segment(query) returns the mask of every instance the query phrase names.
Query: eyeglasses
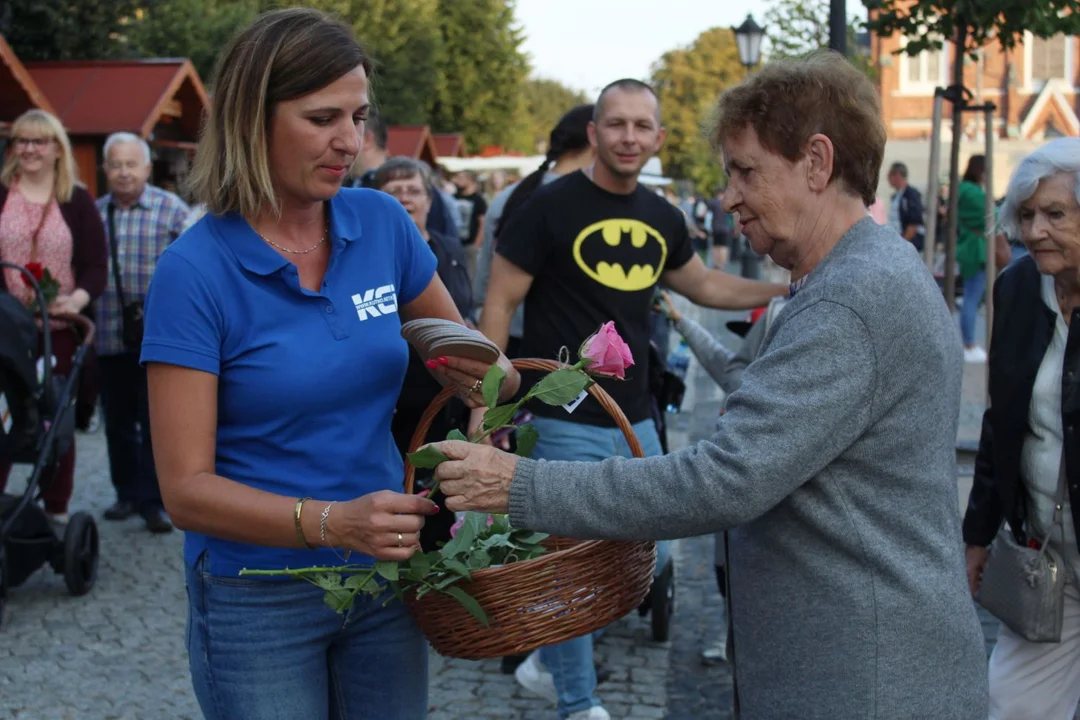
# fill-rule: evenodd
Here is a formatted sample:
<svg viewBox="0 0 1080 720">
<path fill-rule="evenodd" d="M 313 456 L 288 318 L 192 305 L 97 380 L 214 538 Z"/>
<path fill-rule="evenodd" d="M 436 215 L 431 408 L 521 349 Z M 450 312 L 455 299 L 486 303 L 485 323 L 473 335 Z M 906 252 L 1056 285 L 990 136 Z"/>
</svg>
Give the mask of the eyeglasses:
<svg viewBox="0 0 1080 720">
<path fill-rule="evenodd" d="M 384 188 L 384 192 L 388 193 L 398 199 L 405 198 L 413 199 L 427 197 L 427 192 L 424 188 L 408 187 L 391 187 L 389 188 Z"/>
<path fill-rule="evenodd" d="M 13 146 L 17 148 L 29 146 L 32 146 L 38 149 L 43 149 L 51 143 L 55 141 L 55 138 L 43 138 L 39 137 L 35 138 L 15 137 L 12 140 Z"/>
</svg>

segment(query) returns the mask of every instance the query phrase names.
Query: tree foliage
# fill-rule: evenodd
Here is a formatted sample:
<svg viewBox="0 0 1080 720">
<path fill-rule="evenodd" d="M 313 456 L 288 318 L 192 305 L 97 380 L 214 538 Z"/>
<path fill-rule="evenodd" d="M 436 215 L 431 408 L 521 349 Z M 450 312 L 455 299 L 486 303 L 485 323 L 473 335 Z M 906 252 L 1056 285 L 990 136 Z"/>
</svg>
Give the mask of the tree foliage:
<svg viewBox="0 0 1080 720">
<path fill-rule="evenodd" d="M 219 51 L 239 29 L 252 21 L 260 8 L 258 0 L 159 0 L 148 4 L 128 29 L 128 42 L 131 53 L 138 57 L 186 57 L 190 59 L 204 83 L 210 84 L 215 62 Z"/>
<path fill-rule="evenodd" d="M 765 15 L 770 58 L 789 58 L 798 57 L 822 48 L 828 48 L 830 41 L 830 0 L 773 0 Z M 857 18 L 851 18 L 848 23 L 846 41 L 851 62 L 869 76 L 873 77 L 874 71 L 870 58 L 850 51 L 856 48 L 858 34 L 865 25 L 865 21 Z"/>
<path fill-rule="evenodd" d="M 442 35 L 444 81 L 433 99 L 430 117 L 435 132 L 463 131 L 469 150 L 476 151 L 487 145 L 499 145 L 507 148 L 524 149 L 528 144 L 524 99 L 521 89 L 529 71 L 528 62 L 521 49 L 524 34 L 516 25 L 513 0 L 473 0 L 466 2 L 439 0 L 437 24 Z"/>
<path fill-rule="evenodd" d="M 572 107 L 592 101 L 583 93 L 569 88 L 555 80 L 543 78 L 531 78 L 525 81 L 523 88 L 526 115 L 529 125 L 528 129 L 530 144 L 528 151 L 543 153 L 547 151 L 547 144 L 551 130 L 562 116 Z"/>
<path fill-rule="evenodd" d="M 5 38 L 22 61 L 114 58 L 126 54 L 125 26 L 133 20 L 136 9 L 141 4 L 136 0 L 9 0 L 5 15 Z"/>
<path fill-rule="evenodd" d="M 972 52 L 994 40 L 1004 49 L 1013 49 L 1025 30 L 1039 37 L 1050 37 L 1059 33 L 1080 34 L 1080 17 L 1075 0 L 914 0 L 864 0 L 864 5 L 877 7 L 877 11 L 868 23 L 868 28 L 880 35 L 889 36 L 898 33 L 908 38 L 904 51 L 914 56 L 929 48 L 941 48 L 944 40 L 955 38 L 961 25 L 967 27 L 967 42 L 963 50 Z"/>
<path fill-rule="evenodd" d="M 668 131 L 666 143 L 660 154 L 665 174 L 691 180 L 700 192 L 710 193 L 723 178 L 721 164 L 705 138 L 704 127 L 724 89 L 741 81 L 746 73 L 740 62 L 733 32 L 727 28 L 714 28 L 704 32 L 688 47 L 672 50 L 664 54 L 652 69 L 652 83 L 659 96 L 664 124 Z"/>
</svg>

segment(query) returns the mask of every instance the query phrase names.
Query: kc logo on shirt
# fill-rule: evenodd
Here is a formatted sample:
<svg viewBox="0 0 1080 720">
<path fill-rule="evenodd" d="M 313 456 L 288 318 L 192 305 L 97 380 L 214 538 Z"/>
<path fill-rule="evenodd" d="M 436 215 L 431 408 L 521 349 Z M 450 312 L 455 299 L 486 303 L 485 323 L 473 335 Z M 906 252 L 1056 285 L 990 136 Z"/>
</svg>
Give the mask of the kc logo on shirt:
<svg viewBox="0 0 1080 720">
<path fill-rule="evenodd" d="M 359 319 L 365 321 L 373 317 L 379 317 L 397 312 L 398 308 L 396 293 L 393 285 L 386 285 L 374 289 L 370 289 L 362 293 L 354 294 L 351 298 L 355 306 Z"/>
</svg>

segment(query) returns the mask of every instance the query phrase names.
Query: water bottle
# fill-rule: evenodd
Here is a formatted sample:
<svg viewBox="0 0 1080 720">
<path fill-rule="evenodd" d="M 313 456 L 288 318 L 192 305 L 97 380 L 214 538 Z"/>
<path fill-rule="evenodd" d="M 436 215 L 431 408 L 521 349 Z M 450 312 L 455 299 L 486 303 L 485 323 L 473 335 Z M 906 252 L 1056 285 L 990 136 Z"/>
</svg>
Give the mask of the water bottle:
<svg viewBox="0 0 1080 720">
<path fill-rule="evenodd" d="M 691 352 L 685 340 L 680 340 L 679 344 L 670 355 L 667 361 L 667 368 L 669 372 L 675 376 L 681 381 L 685 381 L 690 362 Z M 678 413 L 680 409 L 680 405 L 669 402 L 666 408 L 667 413 Z"/>
</svg>

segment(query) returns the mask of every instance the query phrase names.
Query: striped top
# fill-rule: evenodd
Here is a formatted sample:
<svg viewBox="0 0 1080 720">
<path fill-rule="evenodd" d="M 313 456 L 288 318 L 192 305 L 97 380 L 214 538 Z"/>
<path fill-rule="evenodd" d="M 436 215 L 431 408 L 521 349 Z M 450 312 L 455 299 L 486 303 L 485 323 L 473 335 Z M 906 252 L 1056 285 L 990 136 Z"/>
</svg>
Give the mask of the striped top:
<svg viewBox="0 0 1080 720">
<path fill-rule="evenodd" d="M 97 206 L 111 243 L 115 243 L 124 297 L 128 303 L 143 300 L 159 257 L 166 248 L 184 230 L 189 208 L 177 195 L 148 184 L 135 204 L 127 208 L 116 207 L 114 213 L 115 230 L 109 227 L 108 209 L 112 201 L 111 193 L 97 199 Z M 110 246 L 107 288 L 97 303 L 97 316 L 96 347 L 100 355 L 113 355 L 126 352 L 122 339 L 122 311 L 112 266 L 112 250 Z"/>
</svg>

